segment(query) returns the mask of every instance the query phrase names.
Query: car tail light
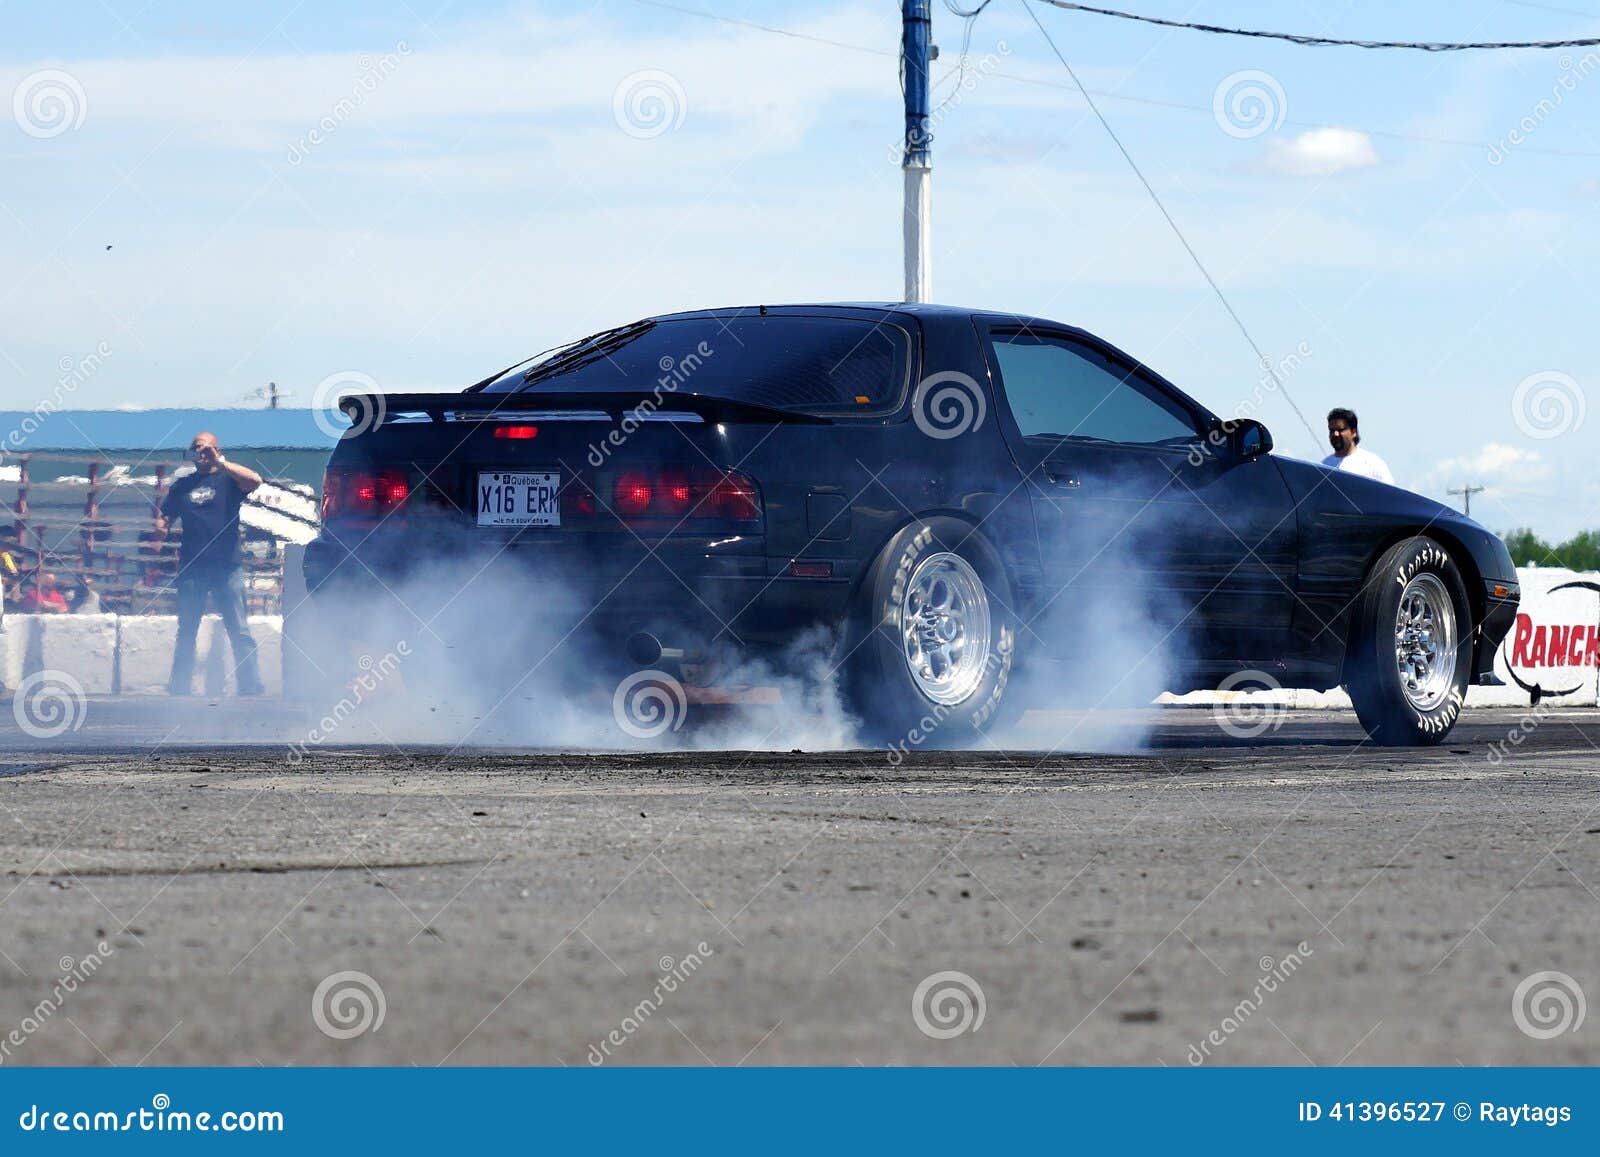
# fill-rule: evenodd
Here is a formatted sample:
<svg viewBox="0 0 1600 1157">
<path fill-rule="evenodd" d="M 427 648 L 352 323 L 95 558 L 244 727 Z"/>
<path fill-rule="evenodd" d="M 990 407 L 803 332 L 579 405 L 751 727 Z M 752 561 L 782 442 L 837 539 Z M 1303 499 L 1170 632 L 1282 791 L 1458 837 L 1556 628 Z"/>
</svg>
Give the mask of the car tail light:
<svg viewBox="0 0 1600 1157">
<path fill-rule="evenodd" d="M 532 425 L 502 425 L 495 427 L 493 437 L 500 439 L 526 440 L 536 438 L 538 431 L 537 427 Z"/>
<path fill-rule="evenodd" d="M 759 521 L 764 511 L 755 482 L 744 474 L 706 469 L 671 468 L 658 471 L 626 471 L 616 477 L 612 489 L 612 511 L 627 520 L 690 521 L 709 519 L 737 522 Z"/>
<path fill-rule="evenodd" d="M 654 495 L 654 490 L 648 477 L 641 473 L 623 473 L 617 478 L 614 489 L 614 501 L 617 511 L 626 516 L 636 517 L 645 514 L 650 508 Z"/>
<path fill-rule="evenodd" d="M 692 488 L 686 474 L 679 472 L 664 472 L 657 481 L 657 500 L 661 513 L 670 517 L 681 517 L 689 511 L 693 498 Z"/>
<path fill-rule="evenodd" d="M 741 474 L 730 472 L 725 474 L 714 483 L 708 502 L 715 516 L 735 521 L 748 521 L 759 520 L 762 515 L 761 499 L 753 481 Z"/>
<path fill-rule="evenodd" d="M 403 505 L 409 497 L 411 489 L 408 476 L 404 470 L 390 468 L 377 471 L 338 471 L 330 469 L 324 475 L 320 512 L 323 522 L 336 518 L 381 518 Z"/>
</svg>

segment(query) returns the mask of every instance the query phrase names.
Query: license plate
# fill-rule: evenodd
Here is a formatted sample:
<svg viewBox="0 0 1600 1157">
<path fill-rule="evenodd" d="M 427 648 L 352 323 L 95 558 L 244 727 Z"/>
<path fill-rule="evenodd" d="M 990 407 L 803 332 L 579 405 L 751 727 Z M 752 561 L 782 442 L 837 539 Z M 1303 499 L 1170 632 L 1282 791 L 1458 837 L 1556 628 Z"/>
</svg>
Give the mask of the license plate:
<svg viewBox="0 0 1600 1157">
<path fill-rule="evenodd" d="M 493 472 L 481 471 L 478 475 L 477 498 L 477 525 L 493 527 L 560 526 L 560 472 Z"/>
</svg>

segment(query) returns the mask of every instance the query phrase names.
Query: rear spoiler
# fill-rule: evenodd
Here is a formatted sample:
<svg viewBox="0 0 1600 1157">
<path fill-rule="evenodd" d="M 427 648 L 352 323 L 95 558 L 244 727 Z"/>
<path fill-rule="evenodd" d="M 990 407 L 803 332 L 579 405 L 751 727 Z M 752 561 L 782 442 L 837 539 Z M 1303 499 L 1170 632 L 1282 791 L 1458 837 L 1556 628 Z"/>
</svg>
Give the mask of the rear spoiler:
<svg viewBox="0 0 1600 1157">
<path fill-rule="evenodd" d="M 528 390 L 514 393 L 454 392 L 447 393 L 351 394 L 339 398 L 339 408 L 361 429 L 381 424 L 386 413 L 426 413 L 433 422 L 446 422 L 453 411 L 472 415 L 472 420 L 489 421 L 527 411 L 600 411 L 620 420 L 661 412 L 689 412 L 706 420 L 750 423 L 833 424 L 829 417 L 789 411 L 753 403 L 687 392 L 664 393 L 655 387 L 647 390 L 575 393 Z"/>
</svg>

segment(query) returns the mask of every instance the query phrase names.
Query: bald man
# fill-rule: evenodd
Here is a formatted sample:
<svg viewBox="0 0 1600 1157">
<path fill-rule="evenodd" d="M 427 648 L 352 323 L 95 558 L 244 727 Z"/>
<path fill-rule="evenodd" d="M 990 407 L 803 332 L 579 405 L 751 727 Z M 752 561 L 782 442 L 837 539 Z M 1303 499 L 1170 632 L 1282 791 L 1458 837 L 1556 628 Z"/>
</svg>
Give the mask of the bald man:
<svg viewBox="0 0 1600 1157">
<path fill-rule="evenodd" d="M 260 486 L 263 480 L 252 470 L 226 460 L 214 435 L 206 431 L 197 435 L 189 447 L 196 471 L 175 480 L 161 505 L 155 527 L 164 533 L 174 520 L 183 524 L 177 583 L 178 630 L 169 688 L 173 695 L 191 695 L 197 631 L 209 597 L 214 602 L 230 640 L 240 695 L 262 694 L 255 645 L 249 631 L 241 561 L 239 509 L 246 497 Z"/>
</svg>

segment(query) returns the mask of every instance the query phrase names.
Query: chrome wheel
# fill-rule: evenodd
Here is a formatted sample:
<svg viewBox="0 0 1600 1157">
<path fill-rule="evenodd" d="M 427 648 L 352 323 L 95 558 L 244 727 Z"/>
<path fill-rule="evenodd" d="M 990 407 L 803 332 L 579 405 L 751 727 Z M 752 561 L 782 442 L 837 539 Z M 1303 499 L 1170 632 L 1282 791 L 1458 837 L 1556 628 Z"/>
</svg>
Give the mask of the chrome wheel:
<svg viewBox="0 0 1600 1157">
<path fill-rule="evenodd" d="M 959 704 L 974 693 L 983 679 L 991 636 L 991 613 L 982 581 L 973 567 L 961 556 L 947 552 L 930 555 L 914 569 L 901 602 L 900 615 L 905 661 L 917 688 L 933 702 L 948 706 Z"/>
<path fill-rule="evenodd" d="M 1442 580 L 1432 573 L 1421 573 L 1412 578 L 1402 590 L 1395 622 L 1395 651 L 1397 668 L 1402 687 L 1410 704 L 1421 712 L 1430 712 L 1442 703 L 1454 688 L 1457 658 L 1457 631 L 1454 605 Z"/>
</svg>

